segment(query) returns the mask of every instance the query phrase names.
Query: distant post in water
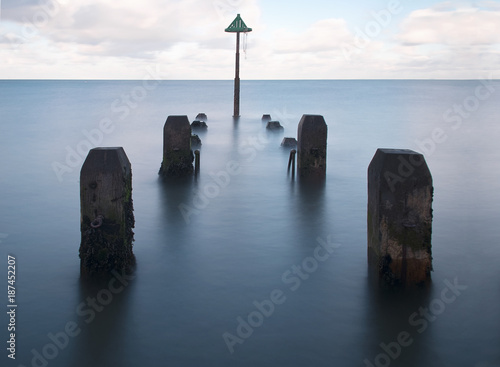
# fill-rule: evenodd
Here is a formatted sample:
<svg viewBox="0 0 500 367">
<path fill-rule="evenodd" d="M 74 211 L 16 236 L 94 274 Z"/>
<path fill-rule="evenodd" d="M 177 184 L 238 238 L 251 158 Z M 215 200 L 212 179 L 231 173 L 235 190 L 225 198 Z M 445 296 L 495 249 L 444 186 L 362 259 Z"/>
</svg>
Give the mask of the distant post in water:
<svg viewBox="0 0 500 367">
<path fill-rule="evenodd" d="M 81 271 L 82 276 L 96 276 L 109 274 L 113 270 L 118 271 L 129 268 L 136 263 L 132 250 L 134 220 L 132 196 L 132 178 L 131 165 L 122 147 L 114 147 L 112 148 L 95 148 L 90 151 L 82 167 L 80 175 L 81 227 L 81 243 L 80 247 Z"/>
<path fill-rule="evenodd" d="M 327 140 L 327 126 L 323 116 L 319 115 L 303 115 L 299 123 L 298 129 L 297 154 L 298 154 L 297 163 L 299 177 L 304 178 L 320 179 L 325 178 L 326 174 Z"/>
<path fill-rule="evenodd" d="M 252 31 L 252 28 L 248 28 L 240 16 L 239 13 L 234 20 L 224 32 L 236 33 L 236 64 L 235 69 L 234 92 L 234 110 L 233 117 L 240 117 L 240 88 L 239 67 L 239 63 L 240 55 L 239 51 L 240 45 L 240 33 L 242 32 L 246 33 Z"/>
<path fill-rule="evenodd" d="M 368 168 L 368 211 L 367 216 L 368 256 L 370 264 L 375 266 L 381 278 L 391 285 L 411 285 L 424 283 L 430 279 L 430 273 L 432 269 L 432 254 L 431 247 L 433 184 L 432 177 L 423 155 L 411 150 L 399 149 L 378 149 L 375 154 Z"/>
<path fill-rule="evenodd" d="M 193 173 L 194 168 L 193 165 L 194 156 L 191 147 L 191 128 L 188 117 L 184 115 L 177 116 L 168 116 L 164 126 L 164 134 L 163 159 L 159 173 L 161 175 L 165 177 L 179 177 L 188 175 Z"/>
</svg>

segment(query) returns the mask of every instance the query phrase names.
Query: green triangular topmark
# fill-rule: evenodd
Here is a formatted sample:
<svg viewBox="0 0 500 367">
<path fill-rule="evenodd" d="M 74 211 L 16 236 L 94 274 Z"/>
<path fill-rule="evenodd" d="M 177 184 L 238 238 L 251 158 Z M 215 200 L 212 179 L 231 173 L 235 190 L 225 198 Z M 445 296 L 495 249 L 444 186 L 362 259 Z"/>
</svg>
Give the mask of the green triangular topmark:
<svg viewBox="0 0 500 367">
<path fill-rule="evenodd" d="M 243 20 L 241 19 L 240 14 L 238 14 L 234 21 L 230 24 L 228 28 L 225 29 L 226 32 L 251 32 L 253 28 L 248 28 Z"/>
</svg>

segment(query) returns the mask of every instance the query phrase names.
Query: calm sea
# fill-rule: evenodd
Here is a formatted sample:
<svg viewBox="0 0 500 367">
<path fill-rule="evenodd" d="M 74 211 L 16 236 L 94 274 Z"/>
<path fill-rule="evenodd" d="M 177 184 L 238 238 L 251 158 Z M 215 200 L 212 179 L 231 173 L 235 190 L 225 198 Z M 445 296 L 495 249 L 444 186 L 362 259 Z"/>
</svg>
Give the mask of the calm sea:
<svg viewBox="0 0 500 367">
<path fill-rule="evenodd" d="M 500 149 L 500 81 L 242 81 L 240 121 L 232 121 L 232 81 L 164 81 L 145 85 L 142 81 L 11 81 L 0 81 L 0 293 L 2 302 L 0 364 L 4 366 L 135 366 L 386 366 L 442 366 L 500 367 Z M 407 148 L 423 152 L 434 178 L 433 264 L 432 283 L 428 288 L 398 292 L 379 289 L 368 276 L 366 250 L 367 167 L 377 148 Z M 79 279 L 79 171 L 88 150 L 95 146 L 123 146 L 132 164 L 137 268 L 133 275 L 119 274 L 113 284 L 85 284 Z M 208 131 L 201 134 L 201 176 L 176 184 L 166 184 L 157 179 L 162 157 L 162 129 L 168 115 L 188 115 L 191 122 L 200 111 L 208 115 Z M 283 136 L 296 137 L 298 122 L 303 114 L 321 114 L 328 124 L 327 178 L 323 186 L 305 187 L 287 175 L 288 150 L 279 147 Z M 8 254 L 16 258 L 15 360 L 9 358 L 7 271 Z M 260 116 L 270 114 L 285 127 L 282 133 L 267 133 Z M 330 251 L 321 252 L 323 261 L 311 261 L 321 243 Z"/>
</svg>

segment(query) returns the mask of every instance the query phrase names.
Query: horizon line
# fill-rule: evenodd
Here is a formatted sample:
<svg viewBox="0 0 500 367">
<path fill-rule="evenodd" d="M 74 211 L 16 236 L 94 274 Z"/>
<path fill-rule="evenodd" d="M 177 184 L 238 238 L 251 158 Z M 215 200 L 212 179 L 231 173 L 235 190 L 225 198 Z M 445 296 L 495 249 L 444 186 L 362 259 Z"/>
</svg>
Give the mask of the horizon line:
<svg viewBox="0 0 500 367">
<path fill-rule="evenodd" d="M 299 78 L 297 79 L 241 79 L 241 82 L 266 81 L 371 81 L 369 80 L 378 81 L 474 81 L 484 79 L 482 78 L 309 78 L 311 79 L 303 78 Z M 0 78 L 0 82 L 5 81 L 133 81 L 142 80 L 142 78 L 120 78 L 116 79 L 108 78 Z M 161 81 L 234 81 L 234 79 L 157 79 Z M 500 80 L 500 79 L 490 79 L 493 80 Z"/>
</svg>

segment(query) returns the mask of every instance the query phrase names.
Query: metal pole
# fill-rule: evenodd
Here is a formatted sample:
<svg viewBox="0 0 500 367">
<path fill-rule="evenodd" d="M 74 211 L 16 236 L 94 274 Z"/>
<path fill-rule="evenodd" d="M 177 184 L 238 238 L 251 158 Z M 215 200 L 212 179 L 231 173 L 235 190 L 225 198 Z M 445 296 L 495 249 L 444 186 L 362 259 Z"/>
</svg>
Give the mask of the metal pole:
<svg viewBox="0 0 500 367">
<path fill-rule="evenodd" d="M 234 93 L 234 112 L 233 117 L 239 117 L 240 115 L 239 107 L 240 101 L 240 88 L 239 67 L 239 60 L 240 56 L 239 52 L 240 44 L 240 32 L 237 32 L 236 53 L 236 65 L 235 72 Z"/>
</svg>

